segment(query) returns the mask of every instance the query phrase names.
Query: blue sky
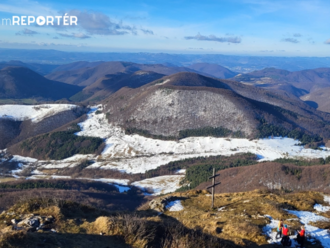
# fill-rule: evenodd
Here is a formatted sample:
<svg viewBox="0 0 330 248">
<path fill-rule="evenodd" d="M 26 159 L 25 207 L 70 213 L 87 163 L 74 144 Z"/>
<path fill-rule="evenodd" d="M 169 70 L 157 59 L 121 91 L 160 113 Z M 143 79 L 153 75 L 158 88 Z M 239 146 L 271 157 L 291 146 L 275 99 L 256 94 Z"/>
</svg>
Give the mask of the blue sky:
<svg viewBox="0 0 330 248">
<path fill-rule="evenodd" d="M 14 15 L 53 16 L 66 14 L 78 16 L 78 26 L 74 27 L 60 26 L 53 27 L 32 25 L 28 26 L 12 26 L 0 25 L 0 48 L 51 49 L 70 51 L 127 52 L 203 53 L 268 56 L 330 56 L 330 1 L 312 0 L 219 0 L 161 1 L 157 0 L 149 1 L 129 0 L 115 1 L 97 0 L 93 1 L 53 0 L 38 1 L 22 0 L 1 0 L 0 5 L 0 19 L 10 18 Z"/>
</svg>

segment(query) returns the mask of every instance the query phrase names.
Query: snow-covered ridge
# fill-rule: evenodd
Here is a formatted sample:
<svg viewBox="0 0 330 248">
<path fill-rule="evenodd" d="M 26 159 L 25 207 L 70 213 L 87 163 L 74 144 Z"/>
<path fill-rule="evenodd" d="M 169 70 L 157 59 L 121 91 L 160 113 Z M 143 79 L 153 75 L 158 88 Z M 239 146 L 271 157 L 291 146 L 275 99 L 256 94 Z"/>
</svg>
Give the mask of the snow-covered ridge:
<svg viewBox="0 0 330 248">
<path fill-rule="evenodd" d="M 47 117 L 52 116 L 58 113 L 76 108 L 77 108 L 77 105 L 69 104 L 44 104 L 40 105 L 0 105 L 0 118 L 12 119 L 18 121 L 29 120 L 29 119 L 33 121 L 34 122 L 38 122 L 42 120 Z"/>
<path fill-rule="evenodd" d="M 148 170 L 156 168 L 172 161 L 201 156 L 229 155 L 248 152 L 257 154 L 261 161 L 272 160 L 285 157 L 290 158 L 317 158 L 330 156 L 330 151 L 326 150 L 319 150 L 307 149 L 302 146 L 296 145 L 299 141 L 292 139 L 279 137 L 271 139 L 263 139 L 255 140 L 226 138 L 204 137 L 191 137 L 177 141 L 170 141 L 148 138 L 138 135 L 127 135 L 121 128 L 108 123 L 104 113 L 95 113 L 98 109 L 102 110 L 102 105 L 97 106 L 93 106 L 88 114 L 88 119 L 79 124 L 82 130 L 76 135 L 90 136 L 104 138 L 106 145 L 98 161 L 90 166 L 90 168 L 115 169 L 128 173 L 143 173 Z"/>
<path fill-rule="evenodd" d="M 100 156 L 91 155 L 78 155 L 59 161 L 40 161 L 43 168 L 62 168 L 77 165 L 83 158 L 96 161 L 88 167 L 90 168 L 115 169 L 128 173 L 143 173 L 150 169 L 154 169 L 173 161 L 202 156 L 230 155 L 249 152 L 258 155 L 261 161 L 267 160 L 271 161 L 278 158 L 317 158 L 330 156 L 330 151 L 326 149 L 320 150 L 307 149 L 302 146 L 297 145 L 298 141 L 293 139 L 279 137 L 271 139 L 263 139 L 255 140 L 228 138 L 202 137 L 191 137 L 177 141 L 170 141 L 148 138 L 138 135 L 126 135 L 124 131 L 119 127 L 109 124 L 104 113 L 97 112 L 98 109 L 102 111 L 102 105 L 92 106 L 87 119 L 83 122 L 79 124 L 82 130 L 75 135 L 98 137 L 105 139 L 106 144 L 105 148 Z"/>
<path fill-rule="evenodd" d="M 194 157 L 223 155 L 227 156 L 239 153 L 245 153 L 249 152 L 258 155 L 261 161 L 267 160 L 271 161 L 278 158 L 317 158 L 330 156 L 330 151 L 326 149 L 319 150 L 307 149 L 302 146 L 297 145 L 298 141 L 293 139 L 280 137 L 255 140 L 227 138 L 203 137 L 191 137 L 176 141 L 151 139 L 138 135 L 126 135 L 123 129 L 108 122 L 105 114 L 98 110 L 102 110 L 102 104 L 91 108 L 87 118 L 84 122 L 79 123 L 82 130 L 75 135 L 98 137 L 105 139 L 106 145 L 101 155 L 89 154 L 84 155 L 78 154 L 62 160 L 54 161 L 55 160 L 44 161 L 16 156 L 13 159 L 25 166 L 33 163 L 37 170 L 74 167 L 86 159 L 93 162 L 88 168 L 113 169 L 128 173 L 143 173 L 149 170 L 157 168 L 170 162 Z M 178 184 L 183 177 L 184 171 L 178 171 L 176 175 L 164 176 L 168 178 L 150 178 L 139 182 L 135 182 L 135 185 L 141 188 L 153 188 L 155 194 L 159 194 L 171 192 L 180 186 Z M 120 182 L 121 186 L 127 184 L 128 182 Z"/>
</svg>

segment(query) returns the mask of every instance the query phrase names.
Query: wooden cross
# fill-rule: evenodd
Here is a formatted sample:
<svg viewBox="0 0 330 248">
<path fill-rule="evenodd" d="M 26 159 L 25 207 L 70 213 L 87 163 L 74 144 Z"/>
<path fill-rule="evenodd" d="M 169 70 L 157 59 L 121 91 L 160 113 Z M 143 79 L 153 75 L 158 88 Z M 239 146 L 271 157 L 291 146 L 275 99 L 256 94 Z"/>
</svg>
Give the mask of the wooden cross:
<svg viewBox="0 0 330 248">
<path fill-rule="evenodd" d="M 213 210 L 214 204 L 214 196 L 215 186 L 219 185 L 221 183 L 219 182 L 220 183 L 215 183 L 215 178 L 218 176 L 220 176 L 220 174 L 215 174 L 215 168 L 213 168 L 213 176 L 209 177 L 209 179 L 212 179 L 212 185 L 208 187 L 207 188 L 207 189 L 212 188 L 212 203 L 211 207 Z"/>
</svg>

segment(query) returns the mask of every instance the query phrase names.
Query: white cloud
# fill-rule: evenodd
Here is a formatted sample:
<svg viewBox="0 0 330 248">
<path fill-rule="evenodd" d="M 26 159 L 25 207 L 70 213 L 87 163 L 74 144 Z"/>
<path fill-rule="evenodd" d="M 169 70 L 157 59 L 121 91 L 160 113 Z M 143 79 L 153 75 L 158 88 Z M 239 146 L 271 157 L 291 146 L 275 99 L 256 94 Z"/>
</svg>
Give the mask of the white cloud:
<svg viewBox="0 0 330 248">
<path fill-rule="evenodd" d="M 32 36 L 36 34 L 40 34 L 38 32 L 25 28 L 25 29 L 16 33 L 16 35 L 23 35 Z"/>
<path fill-rule="evenodd" d="M 83 33 L 75 33 L 67 34 L 63 33 L 59 33 L 57 34 L 63 37 L 73 38 L 84 39 L 91 38 L 91 36 L 89 36 Z M 55 40 L 55 37 L 54 38 Z"/>
<path fill-rule="evenodd" d="M 198 33 L 196 36 L 189 36 L 183 37 L 187 40 L 191 40 L 208 41 L 224 42 L 233 43 L 241 43 L 241 38 L 236 36 L 237 37 L 218 37 L 214 35 L 205 36 Z"/>
</svg>

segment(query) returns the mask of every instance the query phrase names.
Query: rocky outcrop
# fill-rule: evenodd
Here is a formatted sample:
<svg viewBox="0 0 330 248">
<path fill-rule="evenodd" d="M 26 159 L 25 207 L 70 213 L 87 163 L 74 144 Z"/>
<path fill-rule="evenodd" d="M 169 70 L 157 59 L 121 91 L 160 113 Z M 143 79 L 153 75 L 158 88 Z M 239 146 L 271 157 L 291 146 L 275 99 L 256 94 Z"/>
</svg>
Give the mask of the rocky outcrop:
<svg viewBox="0 0 330 248">
<path fill-rule="evenodd" d="M 21 215 L 18 217 L 11 219 L 11 223 L 8 223 L 8 225 L 12 225 L 12 230 L 24 230 L 30 232 L 38 231 L 39 230 L 56 232 L 52 225 L 55 221 L 55 218 L 52 216 L 43 216 L 31 214 L 26 214 L 28 215 Z M 15 213 L 7 213 L 5 212 L 1 214 L 4 215 L 15 215 Z"/>
<path fill-rule="evenodd" d="M 151 209 L 160 212 L 164 212 L 166 211 L 166 207 L 168 204 L 170 202 L 178 199 L 177 197 L 169 196 L 165 197 L 162 197 L 154 199 L 149 203 L 149 209 Z"/>
</svg>

